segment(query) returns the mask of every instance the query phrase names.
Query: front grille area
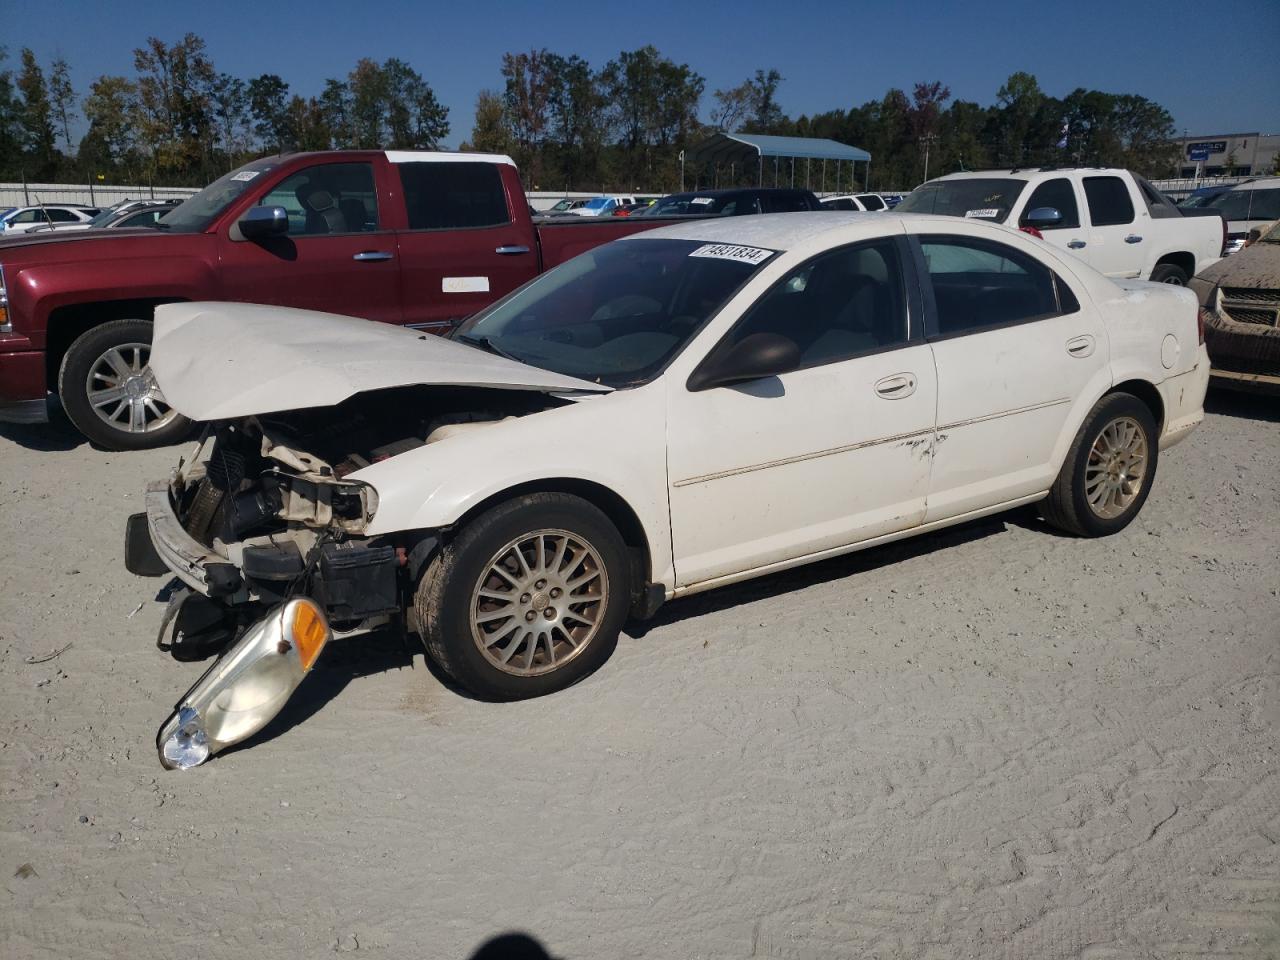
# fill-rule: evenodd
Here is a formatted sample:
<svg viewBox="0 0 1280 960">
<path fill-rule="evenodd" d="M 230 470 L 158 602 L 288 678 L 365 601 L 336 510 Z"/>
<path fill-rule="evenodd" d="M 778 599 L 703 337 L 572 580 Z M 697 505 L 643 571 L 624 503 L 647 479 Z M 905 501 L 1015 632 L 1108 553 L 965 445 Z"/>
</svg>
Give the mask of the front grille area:
<svg viewBox="0 0 1280 960">
<path fill-rule="evenodd" d="M 1249 288 L 1222 288 L 1222 300 L 1240 303 L 1256 303 L 1280 306 L 1280 290 L 1276 290 Z"/>
<path fill-rule="evenodd" d="M 1270 310 L 1262 309 L 1251 309 L 1224 304 L 1224 309 L 1232 319 L 1239 323 L 1254 324 L 1265 326 L 1277 326 L 1277 312 L 1274 308 Z"/>
</svg>

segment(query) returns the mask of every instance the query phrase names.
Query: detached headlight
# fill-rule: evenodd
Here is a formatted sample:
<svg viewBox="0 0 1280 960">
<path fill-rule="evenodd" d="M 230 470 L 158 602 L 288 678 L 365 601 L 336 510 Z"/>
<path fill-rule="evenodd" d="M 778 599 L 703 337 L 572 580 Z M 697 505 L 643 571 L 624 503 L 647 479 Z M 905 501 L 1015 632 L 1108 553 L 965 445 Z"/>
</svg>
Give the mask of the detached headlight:
<svg viewBox="0 0 1280 960">
<path fill-rule="evenodd" d="M 160 760 L 164 767 L 185 769 L 201 764 L 212 755 L 257 733 L 276 716 L 314 664 L 332 634 L 321 608 L 308 598 L 295 598 L 273 609 L 252 627 L 188 692 L 156 737 Z"/>
</svg>

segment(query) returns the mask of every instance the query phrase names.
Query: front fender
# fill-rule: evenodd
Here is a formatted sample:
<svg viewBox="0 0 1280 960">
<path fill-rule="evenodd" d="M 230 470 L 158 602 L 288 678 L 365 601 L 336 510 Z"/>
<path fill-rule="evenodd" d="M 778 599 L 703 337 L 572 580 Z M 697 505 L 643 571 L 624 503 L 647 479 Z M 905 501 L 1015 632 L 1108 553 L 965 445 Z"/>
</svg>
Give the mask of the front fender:
<svg viewBox="0 0 1280 960">
<path fill-rule="evenodd" d="M 362 469 L 348 478 L 371 484 L 378 493 L 378 508 L 367 530 L 369 536 L 453 526 L 473 508 L 504 491 L 532 482 L 552 486 L 557 481 L 586 481 L 610 490 L 633 510 L 644 532 L 652 562 L 651 581 L 668 583 L 672 574 L 666 467 L 665 397 L 658 389 L 641 388 L 581 399 L 568 405 L 471 429 Z"/>
</svg>

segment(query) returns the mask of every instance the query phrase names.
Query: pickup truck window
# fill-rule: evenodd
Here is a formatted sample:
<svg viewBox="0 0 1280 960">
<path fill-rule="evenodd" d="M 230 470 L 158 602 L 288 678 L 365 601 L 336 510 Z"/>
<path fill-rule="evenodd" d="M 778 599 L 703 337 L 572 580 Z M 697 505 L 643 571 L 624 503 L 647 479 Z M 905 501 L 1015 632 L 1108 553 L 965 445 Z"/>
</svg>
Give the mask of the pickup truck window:
<svg viewBox="0 0 1280 960">
<path fill-rule="evenodd" d="M 1092 223 L 1095 227 L 1127 224 L 1133 222 L 1135 213 L 1127 186 L 1122 178 L 1111 176 L 1085 177 L 1083 183 Z"/>
<path fill-rule="evenodd" d="M 289 236 L 304 236 L 367 232 L 377 231 L 379 222 L 372 164 L 368 163 L 337 163 L 312 166 L 287 177 L 262 198 L 259 205 L 284 207 L 289 217 Z"/>
<path fill-rule="evenodd" d="M 621 241 L 594 248 L 557 267 L 461 325 L 454 338 L 538 367 L 618 387 L 639 384 L 655 376 L 752 275 L 774 256 L 770 250 L 703 243 L 699 241 L 638 239 Z"/>
<path fill-rule="evenodd" d="M 1043 230 L 1050 229 L 1079 228 L 1080 224 L 1078 209 L 1073 186 L 1067 178 L 1055 178 L 1044 182 L 1035 189 L 1023 210 L 1022 226 L 1026 224 L 1026 216 L 1033 210 L 1046 207 L 1057 209 L 1062 215 L 1063 221 L 1055 226 L 1039 228 Z"/>
<path fill-rule="evenodd" d="M 397 164 L 404 192 L 410 230 L 470 229 L 504 225 L 511 221 L 499 168 L 494 162 L 426 162 Z"/>
<path fill-rule="evenodd" d="M 225 210 L 251 187 L 257 179 L 278 164 L 279 158 L 265 158 L 245 165 L 221 177 L 165 215 L 157 225 L 161 229 L 183 232 L 203 232 Z"/>
</svg>

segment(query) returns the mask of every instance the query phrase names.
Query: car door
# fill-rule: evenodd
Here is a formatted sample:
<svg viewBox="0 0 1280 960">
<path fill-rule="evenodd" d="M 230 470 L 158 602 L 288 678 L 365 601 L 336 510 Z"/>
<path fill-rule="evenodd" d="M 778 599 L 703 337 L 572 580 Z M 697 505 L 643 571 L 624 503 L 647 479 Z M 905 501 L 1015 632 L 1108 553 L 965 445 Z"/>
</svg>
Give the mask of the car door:
<svg viewBox="0 0 1280 960">
<path fill-rule="evenodd" d="M 688 380 L 672 377 L 668 402 L 668 467 L 674 559 L 678 585 L 686 586 L 800 558 L 918 525 L 924 516 L 935 408 L 935 377 L 930 349 L 923 341 L 919 310 L 908 309 L 908 249 L 901 238 L 886 238 L 828 251 L 791 270 L 753 305 L 703 360 L 708 363 L 751 334 L 769 333 L 792 339 L 800 350 L 800 367 L 780 376 L 692 391 Z"/>
<path fill-rule="evenodd" d="M 319 163 L 290 173 L 258 197 L 257 206 L 282 206 L 289 215 L 288 235 L 257 241 L 242 240 L 234 225 L 219 238 L 219 278 L 224 299 L 296 307 L 396 323 L 400 322 L 399 264 L 396 257 L 395 235 L 384 226 L 371 162 Z"/>
<path fill-rule="evenodd" d="M 1069 177 L 1061 176 L 1043 181 L 1033 189 L 1019 212 L 1017 222 L 1020 227 L 1032 226 L 1030 213 L 1047 208 L 1057 210 L 1062 218 L 1055 224 L 1034 223 L 1047 242 L 1092 264 L 1091 257 L 1098 251 L 1089 249 L 1087 231 L 1082 225 L 1076 188 Z"/>
<path fill-rule="evenodd" d="M 405 323 L 439 333 L 518 287 L 538 274 L 538 255 L 527 217 L 517 223 L 511 215 L 511 203 L 524 201 L 524 197 L 507 197 L 499 164 L 488 160 L 448 162 L 398 162 L 391 165 L 401 184 L 407 212 L 407 229 L 399 231 Z"/>
<path fill-rule="evenodd" d="M 1151 241 L 1145 236 L 1151 219 L 1143 204 L 1137 210 L 1128 184 L 1123 178 L 1113 175 L 1085 175 L 1081 179 L 1090 221 L 1088 236 L 1088 263 L 1109 277 L 1132 278 L 1140 277 Z"/>
<path fill-rule="evenodd" d="M 926 323 L 938 377 L 937 433 L 925 523 L 933 522 L 1042 492 L 1050 486 L 1056 472 L 1055 454 L 1081 397 L 1100 395 L 1109 381 L 1108 342 L 1101 320 L 1083 290 L 1074 291 L 1061 274 L 1026 249 L 1035 240 L 1015 245 L 977 236 L 928 234 L 916 238 L 920 271 L 928 277 Z"/>
</svg>

